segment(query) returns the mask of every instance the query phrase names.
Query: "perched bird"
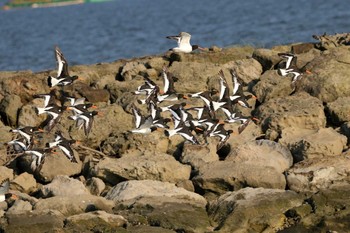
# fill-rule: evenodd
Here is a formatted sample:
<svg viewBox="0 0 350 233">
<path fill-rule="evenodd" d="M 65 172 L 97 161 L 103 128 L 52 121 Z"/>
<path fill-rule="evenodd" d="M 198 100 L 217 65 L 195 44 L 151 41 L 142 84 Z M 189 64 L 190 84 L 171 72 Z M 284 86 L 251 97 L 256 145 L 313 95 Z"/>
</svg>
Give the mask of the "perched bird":
<svg viewBox="0 0 350 233">
<path fill-rule="evenodd" d="M 55 56 L 57 64 L 57 76 L 56 78 L 51 76 L 48 77 L 47 81 L 48 85 L 50 88 L 57 85 L 58 86 L 63 86 L 70 85 L 74 81 L 78 79 L 78 76 L 70 76 L 68 70 L 68 63 L 64 57 L 63 54 L 57 45 L 55 48 Z"/>
<path fill-rule="evenodd" d="M 97 111 L 94 111 L 90 112 L 84 112 L 80 114 L 72 116 L 67 117 L 72 120 L 76 121 L 76 125 L 80 130 L 83 125 L 84 127 L 84 132 L 87 137 L 91 130 L 92 129 L 93 121 L 94 116 L 98 115 L 98 113 Z"/>
<path fill-rule="evenodd" d="M 200 49 L 202 50 L 204 48 L 202 48 L 197 45 L 191 45 L 190 42 L 191 36 L 189 33 L 185 32 L 181 32 L 179 35 L 175 36 L 168 36 L 165 38 L 172 39 L 173 39 L 177 41 L 178 46 L 169 50 L 176 52 L 180 52 L 189 53 L 193 51 L 193 50 Z"/>
</svg>

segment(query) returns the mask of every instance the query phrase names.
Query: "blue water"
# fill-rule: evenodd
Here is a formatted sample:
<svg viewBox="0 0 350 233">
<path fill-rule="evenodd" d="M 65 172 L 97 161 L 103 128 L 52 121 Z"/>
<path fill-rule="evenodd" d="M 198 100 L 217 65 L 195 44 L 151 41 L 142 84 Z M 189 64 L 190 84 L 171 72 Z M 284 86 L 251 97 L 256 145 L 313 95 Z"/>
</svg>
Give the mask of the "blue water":
<svg viewBox="0 0 350 233">
<path fill-rule="evenodd" d="M 244 0 L 114 0 L 109 2 L 68 6 L 62 7 L 29 9 L 19 9 L 7 11 L 0 11 L 0 70 L 20 70 L 29 69 L 35 71 L 54 69 L 56 65 L 53 51 L 54 45 L 59 45 L 70 65 L 79 64 L 90 64 L 146 55 L 161 54 L 175 46 L 177 42 L 164 38 L 169 35 L 175 35 L 182 31 L 188 31 L 192 36 L 191 42 L 206 47 L 216 45 L 221 47 L 239 44 L 266 47 L 294 42 L 305 42 L 314 41 L 313 34 L 350 32 L 350 7 L 348 1 L 340 0 L 325 1 L 309 0 L 296 0 L 290 1 L 268 0 L 260 1 Z"/>
</svg>

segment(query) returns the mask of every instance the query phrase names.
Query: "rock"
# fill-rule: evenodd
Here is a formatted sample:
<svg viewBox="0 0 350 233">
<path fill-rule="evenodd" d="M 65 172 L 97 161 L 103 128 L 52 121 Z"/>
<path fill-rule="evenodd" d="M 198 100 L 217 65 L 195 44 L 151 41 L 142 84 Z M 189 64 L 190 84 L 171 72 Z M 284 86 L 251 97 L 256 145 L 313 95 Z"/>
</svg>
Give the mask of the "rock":
<svg viewBox="0 0 350 233">
<path fill-rule="evenodd" d="M 160 227 L 151 226 L 143 225 L 134 225 L 136 226 L 131 226 L 127 228 L 127 232 L 134 233 L 145 233 L 143 232 L 152 233 L 176 233 L 176 231 L 167 229 Z"/>
<path fill-rule="evenodd" d="M 235 70 L 237 75 L 245 84 L 249 84 L 254 81 L 258 80 L 261 75 L 263 71 L 261 64 L 255 59 L 251 58 L 246 59 L 236 60 L 225 64 L 224 67 L 228 69 L 233 69 Z M 230 79 L 228 75 L 227 79 L 230 80 L 231 78 Z"/>
<path fill-rule="evenodd" d="M 103 232 L 110 231 L 115 231 L 119 227 L 123 227 L 127 225 L 127 220 L 123 216 L 111 214 L 104 211 L 95 211 L 91 212 L 85 213 L 69 216 L 65 221 L 65 229 L 72 231 L 78 232 L 97 231 Z"/>
<path fill-rule="evenodd" d="M 146 67 L 155 69 L 156 70 L 160 71 L 164 68 L 162 67 L 168 67 L 169 65 L 169 61 L 163 57 L 160 57 L 154 56 L 150 58 L 149 61 L 146 62 Z"/>
<path fill-rule="evenodd" d="M 78 83 L 80 84 L 74 86 L 74 92 L 80 93 L 79 94 L 83 97 L 85 97 L 87 101 L 93 103 L 104 102 L 108 102 L 110 97 L 110 95 L 108 91 L 104 89 L 99 89 L 93 88 L 85 84 L 81 83 Z"/>
<path fill-rule="evenodd" d="M 98 210 L 102 210 L 111 213 L 114 203 L 102 197 L 94 196 L 89 194 L 87 195 L 79 195 L 79 198 L 74 198 L 66 196 L 57 196 L 44 199 L 40 199 L 34 206 L 34 210 L 38 211 L 51 210 L 59 211 L 61 213 L 65 216 L 69 216 L 82 213 Z"/>
<path fill-rule="evenodd" d="M 304 129 L 315 129 L 324 128 L 326 123 L 326 119 L 323 108 L 322 102 L 316 98 L 309 95 L 305 93 L 297 93 L 296 95 L 278 98 L 268 101 L 261 105 L 256 111 L 255 115 L 260 121 L 263 132 L 266 132 L 267 136 L 270 140 L 274 140 L 281 135 L 282 130 L 288 127 L 294 127 Z M 310 106 L 314 106 L 311 109 Z"/>
<path fill-rule="evenodd" d="M 253 87 L 253 92 L 257 99 L 262 103 L 271 99 L 275 98 L 288 96 L 293 92 L 293 88 L 291 84 L 291 77 L 284 77 L 278 74 L 277 71 L 273 70 L 268 70 L 260 77 L 260 81 Z"/>
<path fill-rule="evenodd" d="M 252 56 L 255 59 L 262 65 L 263 69 L 263 71 L 269 70 L 273 67 L 279 62 L 281 61 L 281 59 L 278 55 L 278 51 L 270 50 L 271 49 L 266 49 L 258 48 L 260 49 L 255 49 Z"/>
<path fill-rule="evenodd" d="M 8 224 L 5 228 L 5 232 L 13 233 L 22 232 L 31 232 L 35 233 L 50 232 L 57 232 L 64 227 L 64 218 L 62 214 L 58 211 L 52 210 L 43 210 L 41 211 L 33 211 L 29 212 L 12 214 L 5 214 L 8 220 Z"/>
<path fill-rule="evenodd" d="M 82 169 L 82 162 L 78 159 L 77 158 L 77 163 L 72 162 L 61 152 L 56 153 L 58 154 L 50 154 L 45 157 L 45 160 L 40 170 L 39 170 L 35 173 L 35 177 L 41 181 L 46 183 L 51 181 L 58 175 L 62 175 L 71 176 L 76 175 L 80 173 Z"/>
<path fill-rule="evenodd" d="M 33 192 L 36 191 L 37 187 L 37 184 L 35 179 L 34 179 L 33 175 L 26 172 L 24 172 L 11 181 L 11 189 L 17 190 L 21 192 L 28 193 L 28 194 Z"/>
<path fill-rule="evenodd" d="M 46 120 L 47 116 L 46 114 L 37 115 L 36 111 L 36 107 L 43 107 L 42 100 L 40 99 L 35 99 L 31 102 L 30 102 L 22 107 L 19 112 L 18 117 L 18 126 L 29 126 L 36 127 Z"/>
<path fill-rule="evenodd" d="M 348 140 L 347 144 L 349 144 L 350 142 L 350 122 L 347 122 L 343 124 L 340 129 L 341 129 L 341 133 L 345 135 L 346 136 Z"/>
<path fill-rule="evenodd" d="M 286 175 L 288 187 L 292 190 L 299 192 L 305 191 L 316 192 L 321 189 L 326 189 L 334 184 L 349 184 L 350 180 L 348 175 L 350 167 L 350 160 L 349 153 L 343 153 L 341 156 L 322 158 L 307 159 L 296 164 L 290 169 L 288 170 Z"/>
<path fill-rule="evenodd" d="M 15 190 L 11 190 L 11 194 L 12 194 L 18 197 L 19 200 L 22 200 L 28 202 L 33 206 L 38 202 L 38 199 L 29 195 L 25 193 L 20 192 Z"/>
<path fill-rule="evenodd" d="M 71 178 L 67 176 L 57 175 L 59 176 L 55 176 L 51 183 L 46 185 L 42 186 L 40 190 L 41 196 L 44 198 L 55 196 L 68 196 L 68 197 L 80 195 L 84 195 L 89 194 L 89 192 L 85 187 L 83 183 L 75 179 Z"/>
<path fill-rule="evenodd" d="M 327 103 L 335 101 L 340 97 L 345 97 L 349 96 L 350 90 L 349 79 L 350 81 L 350 70 L 347 63 L 350 63 L 350 58 L 349 49 L 345 47 L 340 47 L 338 48 L 332 49 L 324 52 L 322 55 L 317 57 L 307 64 L 305 68 L 313 73 L 302 79 L 301 80 L 301 88 L 322 101 Z"/>
<path fill-rule="evenodd" d="M 244 163 L 251 164 L 255 166 L 259 166 L 264 167 L 266 166 L 275 168 L 279 173 L 282 173 L 288 169 L 293 165 L 293 158 L 291 152 L 285 147 L 273 141 L 265 140 L 259 140 L 255 141 L 247 142 L 233 149 L 231 153 L 226 157 L 225 161 L 234 161 L 237 163 Z"/>
<path fill-rule="evenodd" d="M 203 63 L 224 64 L 234 60 L 238 60 L 246 58 L 251 56 L 254 48 L 250 46 L 234 46 L 232 47 L 224 48 L 219 51 L 212 51 L 185 53 L 178 53 L 170 52 L 166 54 L 171 63 L 174 62 L 189 62 L 193 63 L 194 62 Z"/>
<path fill-rule="evenodd" d="M 330 117 L 329 117 L 333 124 L 334 124 L 338 125 L 348 121 L 350 121 L 350 96 L 348 97 L 341 97 L 330 103 L 328 103 L 326 109 Z"/>
<path fill-rule="evenodd" d="M 247 186 L 254 187 L 259 187 L 281 189 L 285 189 L 286 181 L 284 175 L 273 167 L 267 166 L 255 165 L 248 163 L 238 163 L 234 161 L 217 161 L 215 162 L 207 163 L 200 167 L 198 174 L 192 180 L 196 188 L 196 189 L 204 191 L 207 198 L 212 198 L 212 196 L 220 195 L 232 190 L 238 190 Z"/>
<path fill-rule="evenodd" d="M 194 170 L 198 170 L 199 167 L 204 164 L 208 162 L 217 161 L 219 160 L 219 157 L 216 152 L 217 152 L 216 145 L 212 143 L 208 145 L 200 145 L 184 144 L 183 149 L 183 151 L 180 159 L 182 163 L 191 165 L 191 166 Z"/>
<path fill-rule="evenodd" d="M 340 155 L 345 148 L 346 147 L 347 139 L 345 136 L 338 133 L 332 128 L 322 128 L 314 132 L 310 133 L 297 138 L 298 137 L 293 137 L 293 142 L 288 143 L 288 147 L 291 151 L 294 158 L 294 162 L 298 162 L 305 159 L 317 158 L 321 158 L 329 156 L 336 156 Z"/>
<path fill-rule="evenodd" d="M 251 121 L 244 130 L 244 131 L 239 134 L 238 135 L 238 127 L 240 126 L 237 126 L 234 132 L 237 132 L 233 137 L 233 135 L 227 140 L 227 144 L 231 147 L 229 153 L 233 147 L 234 148 L 242 144 L 243 143 L 254 140 L 259 137 L 263 135 L 262 134 L 260 126 L 259 126 L 252 121 Z M 227 155 L 229 154 L 228 152 Z"/>
<path fill-rule="evenodd" d="M 32 210 L 32 206 L 29 202 L 21 200 L 16 200 L 13 205 L 9 209 L 6 214 L 19 214 L 24 212 L 28 212 Z"/>
<path fill-rule="evenodd" d="M 127 81 L 131 80 L 142 71 L 144 71 L 147 69 L 143 63 L 142 61 L 129 61 L 131 62 L 127 62 L 123 67 L 120 74 L 123 78 L 123 80 L 127 80 Z"/>
<path fill-rule="evenodd" d="M 130 154 L 131 155 L 124 155 L 121 159 L 106 158 L 97 164 L 92 172 L 93 175 L 98 177 L 113 185 L 125 180 L 143 180 L 147 179 L 171 182 L 175 183 L 181 180 L 189 180 L 191 170 L 190 166 L 183 165 L 177 161 L 171 156 L 167 154 L 161 153 L 154 154 L 145 152 L 142 156 Z"/>
<path fill-rule="evenodd" d="M 6 201 L 2 201 L 1 203 L 0 201 L 0 210 L 4 211 L 8 209 L 8 205 Z"/>
<path fill-rule="evenodd" d="M 346 46 L 350 44 L 350 34 L 348 33 L 337 33 L 333 35 L 325 35 L 327 34 L 319 35 L 313 35 L 313 38 L 320 41 L 320 43 L 316 45 L 321 49 L 329 49 L 334 48 L 340 46 Z"/>
<path fill-rule="evenodd" d="M 96 177 L 91 177 L 93 178 L 88 179 L 86 183 L 88 189 L 92 195 L 100 196 L 100 195 L 104 190 L 106 187 L 105 183 L 100 179 Z"/>
<path fill-rule="evenodd" d="M 203 197 L 198 194 L 184 190 L 186 189 L 176 187 L 173 183 L 149 180 L 143 180 L 139 181 L 135 180 L 128 181 L 122 182 L 115 186 L 109 191 L 105 197 L 109 200 L 112 200 L 117 203 L 119 202 L 123 202 L 135 199 L 139 199 L 142 197 L 147 197 L 158 198 L 162 197 L 173 198 L 179 199 L 179 202 L 193 205 L 204 208 L 206 206 L 207 202 Z"/>
<path fill-rule="evenodd" d="M 2 118 L 7 124 L 11 126 L 15 126 L 17 122 L 17 118 L 18 110 L 22 107 L 22 103 L 20 97 L 16 95 L 8 95 L 3 98 L 0 103 L 0 113 Z"/>
<path fill-rule="evenodd" d="M 207 214 L 205 208 L 207 201 L 201 196 L 195 193 L 189 192 L 182 188 L 178 188 L 173 184 L 165 182 L 145 180 L 141 181 L 128 181 L 120 183 L 114 187 L 107 193 L 106 198 L 116 202 L 115 212 L 122 215 L 127 218 L 132 225 L 146 224 L 159 226 L 168 229 L 172 229 L 176 231 L 193 232 L 205 232 L 209 230 L 210 226 Z M 193 220 L 188 221 L 189 217 Z"/>
<path fill-rule="evenodd" d="M 4 166 L 0 166 L 0 181 L 2 181 L 8 178 L 8 179 L 13 180 L 14 176 L 13 174 L 14 172 L 13 170 Z"/>
<path fill-rule="evenodd" d="M 315 44 L 313 43 L 302 43 L 298 44 L 292 45 L 291 49 L 293 54 L 299 54 L 309 52 L 311 50 L 315 47 Z"/>
<path fill-rule="evenodd" d="M 285 212 L 292 207 L 299 206 L 303 203 L 303 197 L 292 191 L 278 190 L 258 188 L 246 188 L 233 192 L 228 192 L 221 196 L 216 200 L 211 202 L 208 209 L 208 213 L 213 225 L 215 226 L 215 231 L 222 232 L 276 232 L 284 227 L 287 219 L 285 215 Z"/>
</svg>

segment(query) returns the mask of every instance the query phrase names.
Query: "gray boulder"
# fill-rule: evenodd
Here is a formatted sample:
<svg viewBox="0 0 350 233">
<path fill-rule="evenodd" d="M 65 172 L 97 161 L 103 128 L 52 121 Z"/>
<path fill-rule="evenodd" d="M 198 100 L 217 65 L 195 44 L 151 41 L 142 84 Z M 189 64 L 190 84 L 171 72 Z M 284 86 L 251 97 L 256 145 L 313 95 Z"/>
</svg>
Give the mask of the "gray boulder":
<svg viewBox="0 0 350 233">
<path fill-rule="evenodd" d="M 333 124 L 339 124 L 350 121 L 350 96 L 348 97 L 340 97 L 334 101 L 327 104 L 327 105 L 326 109 L 328 113 Z"/>
</svg>

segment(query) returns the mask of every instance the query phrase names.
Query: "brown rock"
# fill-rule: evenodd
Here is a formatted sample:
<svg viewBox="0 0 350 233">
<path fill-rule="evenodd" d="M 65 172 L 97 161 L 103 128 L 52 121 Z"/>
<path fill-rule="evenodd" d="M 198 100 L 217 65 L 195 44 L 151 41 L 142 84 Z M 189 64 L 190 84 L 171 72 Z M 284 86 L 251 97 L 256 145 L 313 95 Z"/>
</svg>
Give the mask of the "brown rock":
<svg viewBox="0 0 350 233">
<path fill-rule="evenodd" d="M 83 97 L 85 97 L 87 101 L 93 103 L 104 102 L 108 102 L 110 97 L 110 95 L 108 91 L 104 89 L 99 89 L 93 88 L 85 84 L 81 83 L 74 85 L 74 92 L 80 93 L 79 94 Z"/>
<path fill-rule="evenodd" d="M 37 185 L 36 181 L 33 176 L 33 175 L 26 172 L 24 172 L 11 181 L 11 189 L 17 190 L 21 192 L 27 193 L 31 193 L 37 190 Z"/>
<path fill-rule="evenodd" d="M 14 171 L 11 169 L 4 166 L 0 166 L 0 181 L 2 181 L 8 178 L 8 179 L 12 180 L 14 177 Z"/>
<path fill-rule="evenodd" d="M 4 121 L 8 123 L 7 124 L 11 126 L 15 126 L 17 122 L 17 115 L 19 110 L 22 106 L 22 103 L 20 97 L 16 95 L 9 95 L 4 98 L 3 98 L 0 103 L 0 113 Z"/>
<path fill-rule="evenodd" d="M 311 43 L 302 43 L 298 44 L 292 45 L 292 53 L 294 54 L 298 54 L 305 53 L 309 51 L 315 47 L 315 44 Z"/>
<path fill-rule="evenodd" d="M 326 109 L 330 116 L 332 123 L 340 125 L 339 124 L 349 121 L 350 121 L 350 96 L 348 97 L 340 97 L 336 100 L 330 103 L 328 103 Z"/>
<path fill-rule="evenodd" d="M 193 169 L 198 170 L 200 166 L 204 164 L 209 162 L 218 161 L 219 157 L 216 152 L 217 152 L 216 145 L 212 143 L 208 145 L 200 145 L 184 144 L 183 151 L 180 159 L 182 163 L 189 164 Z"/>
<path fill-rule="evenodd" d="M 93 178 L 88 179 L 86 183 L 88 189 L 92 195 L 94 195 L 98 196 L 103 192 L 106 187 L 105 183 L 100 179 L 96 177 L 91 177 Z"/>
<path fill-rule="evenodd" d="M 278 55 L 278 51 L 276 51 L 268 49 L 255 49 L 252 56 L 255 59 L 262 65 L 263 69 L 263 71 L 269 70 L 273 67 L 279 62 L 281 61 L 281 59 Z"/>
</svg>

